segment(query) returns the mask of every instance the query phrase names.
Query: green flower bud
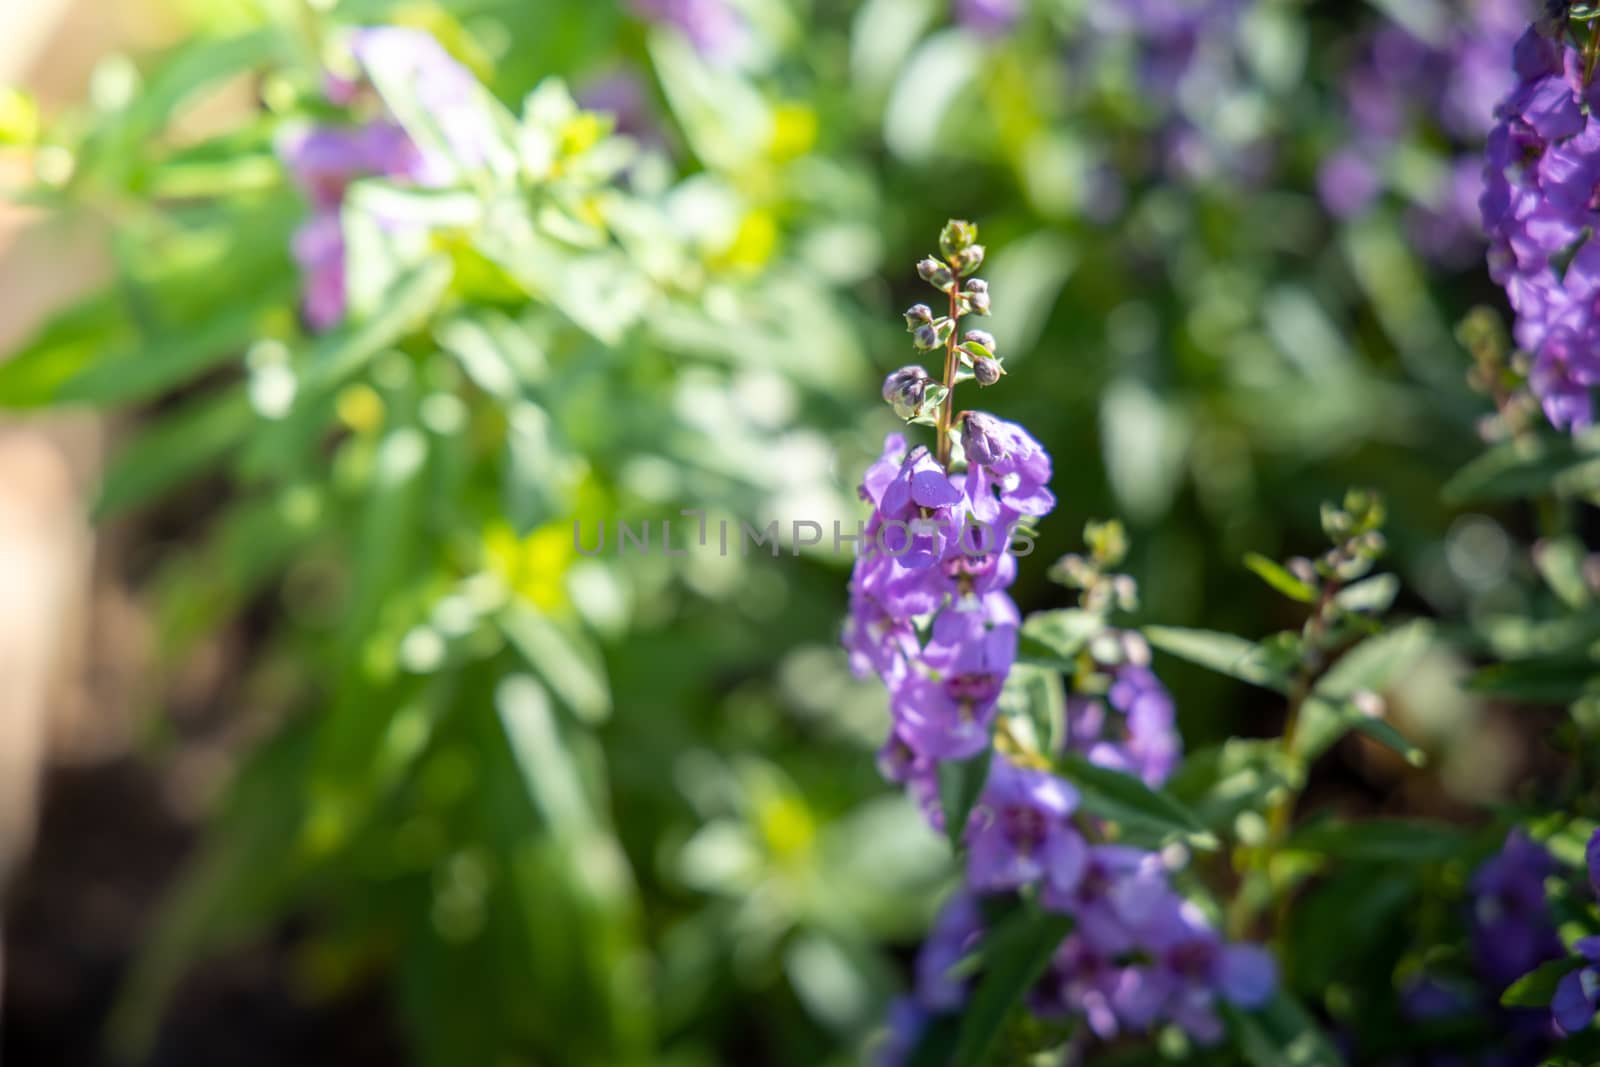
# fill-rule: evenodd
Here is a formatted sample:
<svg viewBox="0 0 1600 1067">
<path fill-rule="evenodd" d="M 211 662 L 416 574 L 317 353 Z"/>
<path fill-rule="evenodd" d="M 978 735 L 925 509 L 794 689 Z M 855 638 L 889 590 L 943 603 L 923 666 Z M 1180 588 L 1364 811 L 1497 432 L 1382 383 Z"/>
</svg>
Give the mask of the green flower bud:
<svg viewBox="0 0 1600 1067">
<path fill-rule="evenodd" d="M 950 259 L 951 264 L 957 274 L 964 276 L 972 274 L 982 266 L 985 254 L 985 248 L 981 245 L 974 245 L 953 254 Z"/>
<path fill-rule="evenodd" d="M 932 322 L 916 326 L 912 333 L 913 343 L 919 350 L 928 351 L 939 347 L 941 343 L 938 329 Z"/>
<path fill-rule="evenodd" d="M 972 223 L 962 220 L 949 220 L 942 230 L 939 238 L 941 251 L 947 258 L 953 259 L 956 255 L 970 247 L 977 238 L 977 227 Z"/>
<path fill-rule="evenodd" d="M 932 312 L 928 305 L 919 303 L 912 306 L 903 313 L 908 331 L 914 331 L 919 325 L 930 323 L 933 318 Z"/>
</svg>

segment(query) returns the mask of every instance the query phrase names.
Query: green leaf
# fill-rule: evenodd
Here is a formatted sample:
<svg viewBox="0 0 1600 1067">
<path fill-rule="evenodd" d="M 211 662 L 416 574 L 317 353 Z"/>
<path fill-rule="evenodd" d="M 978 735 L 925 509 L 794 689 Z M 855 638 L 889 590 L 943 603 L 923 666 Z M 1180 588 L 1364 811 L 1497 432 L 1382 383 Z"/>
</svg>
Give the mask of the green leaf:
<svg viewBox="0 0 1600 1067">
<path fill-rule="evenodd" d="M 1185 805 L 1206 828 L 1216 831 L 1230 827 L 1238 815 L 1248 811 L 1265 812 L 1271 796 L 1288 785 L 1291 778 L 1282 744 L 1276 739 L 1232 738 L 1221 745 L 1188 753 L 1174 775 L 1165 785 L 1166 792 Z"/>
<path fill-rule="evenodd" d="M 132 351 L 91 364 L 62 384 L 56 395 L 57 402 L 113 405 L 142 400 L 184 382 L 224 360 L 237 356 L 259 334 L 263 309 L 288 302 L 293 288 L 285 284 L 247 296 L 236 304 L 230 303 L 220 314 L 206 322 L 175 327 L 139 343 Z"/>
<path fill-rule="evenodd" d="M 1335 595 L 1334 602 L 1345 611 L 1379 615 L 1391 607 L 1400 589 L 1399 579 L 1391 574 L 1379 574 L 1352 584 Z"/>
<path fill-rule="evenodd" d="M 1566 705 L 1593 691 L 1596 674 L 1600 672 L 1593 662 L 1564 660 L 1534 660 L 1493 665 L 1479 670 L 1469 679 L 1467 686 L 1471 691 L 1533 703 Z"/>
<path fill-rule="evenodd" d="M 243 388 L 233 388 L 223 393 L 207 395 L 162 418 L 122 450 L 105 474 L 92 512 L 98 520 L 149 501 L 210 466 L 247 437 L 256 421 Z"/>
<path fill-rule="evenodd" d="M 1258 1011 L 1246 1012 L 1223 1004 L 1223 1011 L 1236 1044 L 1246 1060 L 1257 1067 L 1344 1067 L 1344 1060 L 1302 1005 L 1289 993 L 1281 991 Z"/>
<path fill-rule="evenodd" d="M 1535 437 L 1514 439 L 1497 445 L 1473 460 L 1454 475 L 1440 491 L 1446 503 L 1461 504 L 1492 500 L 1533 497 L 1555 489 L 1565 480 L 1570 482 L 1574 476 L 1570 473 L 1579 463 L 1579 454 L 1567 438 Z"/>
<path fill-rule="evenodd" d="M 452 265 L 448 257 L 433 255 L 401 273 L 387 291 L 375 312 L 361 321 L 347 323 L 318 339 L 310 353 L 302 396 L 312 396 L 337 386 L 381 352 L 417 327 L 434 312 L 448 289 L 452 273 Z"/>
<path fill-rule="evenodd" d="M 1567 607 L 1576 611 L 1586 608 L 1592 602 L 1592 595 L 1583 573 L 1583 567 L 1587 552 L 1583 543 L 1571 534 L 1545 540 L 1537 545 L 1533 554 L 1534 563 L 1548 586 Z"/>
<path fill-rule="evenodd" d="M 581 720 L 592 725 L 603 722 L 611 713 L 611 694 L 608 680 L 598 654 L 579 633 L 542 615 L 527 604 L 516 603 L 506 609 L 500 616 L 500 627 L 512 645 L 538 673 L 540 677 Z"/>
<path fill-rule="evenodd" d="M 1197 848 L 1209 850 L 1217 848 L 1217 840 L 1184 805 L 1165 793 L 1151 788 L 1137 777 L 1095 765 L 1078 753 L 1068 752 L 1055 761 L 1058 771 L 1080 789 L 1082 808 L 1091 814 L 1116 822 L 1131 836 L 1137 834 L 1158 843 L 1182 839 Z"/>
<path fill-rule="evenodd" d="M 959 849 L 971 811 L 980 797 L 987 778 L 993 750 L 992 746 L 987 746 L 979 755 L 964 761 L 941 761 L 937 768 L 940 803 L 944 814 L 946 834 L 953 849 Z"/>
<path fill-rule="evenodd" d="M 1548 1008 L 1554 996 L 1557 985 L 1563 977 L 1583 965 L 1583 958 L 1572 956 L 1547 962 L 1514 982 L 1502 995 L 1500 1003 L 1505 1007 L 1522 1008 Z"/>
<path fill-rule="evenodd" d="M 1379 690 L 1389 683 L 1395 676 L 1412 665 L 1431 645 L 1434 627 L 1427 619 L 1414 621 L 1366 639 L 1348 651 L 1334 664 L 1313 689 L 1314 694 L 1329 700 L 1347 699 L 1363 690 Z"/>
<path fill-rule="evenodd" d="M 1090 639 L 1105 627 L 1104 619 L 1099 615 L 1079 608 L 1037 612 L 1027 617 L 1022 626 L 1019 644 L 1019 657 L 1030 662 L 1068 672 L 1075 670 L 1074 660 Z"/>
<path fill-rule="evenodd" d="M 1278 592 L 1294 600 L 1304 603 L 1312 603 L 1316 597 L 1316 591 L 1311 585 L 1296 577 L 1280 564 L 1262 555 L 1251 552 L 1244 557 L 1244 565 Z"/>
<path fill-rule="evenodd" d="M 1330 700 L 1312 694 L 1302 707 L 1301 720 L 1295 736 L 1294 753 L 1305 760 L 1315 759 L 1352 730 L 1362 733 L 1399 754 L 1412 766 L 1420 767 L 1426 764 L 1426 753 L 1382 718 L 1372 717 L 1348 700 Z"/>
<path fill-rule="evenodd" d="M 1143 629 L 1144 635 L 1154 647 L 1185 660 L 1246 682 L 1283 693 L 1289 690 L 1289 678 L 1282 670 L 1269 662 L 1267 652 L 1256 644 L 1235 635 L 1198 629 L 1158 626 L 1148 626 Z"/>
<path fill-rule="evenodd" d="M 1285 849 L 1302 851 L 1344 860 L 1368 861 L 1389 864 L 1415 864 L 1441 862 L 1460 858 L 1472 850 L 1472 838 L 1453 827 L 1442 823 L 1410 819 L 1351 821 L 1327 819 L 1303 825 L 1293 833 L 1285 844 Z"/>
<path fill-rule="evenodd" d="M 32 408 L 54 403 L 59 387 L 88 366 L 102 353 L 122 343 L 127 333 L 127 323 L 119 295 L 106 291 L 74 305 L 50 317 L 23 347 L 7 358 L 0 359 L 0 408 Z"/>
<path fill-rule="evenodd" d="M 1418 765 L 1425 755 L 1387 722 L 1368 716 L 1353 705 L 1352 698 L 1362 691 L 1378 691 L 1425 653 L 1432 641 L 1433 627 L 1427 620 L 1418 620 L 1366 639 L 1344 654 L 1320 680 L 1303 707 L 1301 720 L 1294 739 L 1294 753 L 1307 761 L 1315 759 L 1354 728 L 1399 752 L 1409 762 Z"/>
<path fill-rule="evenodd" d="M 1005 923 L 992 929 L 981 949 L 983 970 L 965 1012 L 955 1050 L 955 1067 L 980 1067 L 987 1062 L 1008 1016 L 1043 973 L 1056 949 L 1073 927 L 1072 917 L 1030 910 L 1017 921 Z"/>
</svg>

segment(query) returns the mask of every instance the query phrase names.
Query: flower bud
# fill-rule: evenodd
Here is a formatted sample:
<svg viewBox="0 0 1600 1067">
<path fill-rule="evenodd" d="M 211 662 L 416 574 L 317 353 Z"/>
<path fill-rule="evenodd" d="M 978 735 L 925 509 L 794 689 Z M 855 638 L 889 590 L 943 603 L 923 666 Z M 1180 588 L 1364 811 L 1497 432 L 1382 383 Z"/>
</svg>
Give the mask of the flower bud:
<svg viewBox="0 0 1600 1067">
<path fill-rule="evenodd" d="M 973 362 L 973 369 L 974 377 L 980 387 L 984 387 L 996 384 L 1004 372 L 999 361 L 990 357 L 980 357 L 975 358 Z"/>
<path fill-rule="evenodd" d="M 900 418 L 909 420 L 915 417 L 920 411 L 929 387 L 934 381 L 920 365 L 909 365 L 893 372 L 886 377 L 883 385 L 882 396 Z"/>
<path fill-rule="evenodd" d="M 950 262 L 956 273 L 963 276 L 971 274 L 981 267 L 985 254 L 985 248 L 981 245 L 975 245 L 954 253 L 950 258 Z"/>
<path fill-rule="evenodd" d="M 979 345 L 992 354 L 997 347 L 994 337 L 986 331 L 975 329 L 966 332 L 963 337 L 965 341 L 974 343 Z"/>
<path fill-rule="evenodd" d="M 913 342 L 916 348 L 925 351 L 936 349 L 940 345 L 939 330 L 932 322 L 917 326 L 912 332 Z"/>
<path fill-rule="evenodd" d="M 941 251 L 947 258 L 953 257 L 973 244 L 977 236 L 977 226 L 965 220 L 949 220 L 942 230 L 939 238 Z"/>
<path fill-rule="evenodd" d="M 982 315 L 988 315 L 991 307 L 987 284 L 983 279 L 975 278 L 968 280 L 966 286 L 966 295 L 967 301 L 973 312 Z"/>
<path fill-rule="evenodd" d="M 998 433 L 998 425 L 994 418 L 981 412 L 972 411 L 965 414 L 962 425 L 962 442 L 968 461 L 983 466 L 991 466 L 1001 460 L 1007 453 L 1005 446 Z"/>
<path fill-rule="evenodd" d="M 948 291 L 955 283 L 955 278 L 949 267 L 945 264 L 931 257 L 927 257 L 918 262 L 917 269 L 919 276 L 930 284 L 942 291 Z"/>
<path fill-rule="evenodd" d="M 912 306 L 903 313 L 908 331 L 914 331 L 919 325 L 930 323 L 933 318 L 932 312 L 928 305 L 919 303 Z"/>
</svg>

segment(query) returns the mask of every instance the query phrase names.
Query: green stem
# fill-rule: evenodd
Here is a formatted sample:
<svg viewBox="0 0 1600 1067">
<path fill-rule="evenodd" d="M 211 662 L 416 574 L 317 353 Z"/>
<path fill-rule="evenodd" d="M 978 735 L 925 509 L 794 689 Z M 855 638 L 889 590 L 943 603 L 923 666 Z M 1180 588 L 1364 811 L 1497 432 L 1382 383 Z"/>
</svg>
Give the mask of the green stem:
<svg viewBox="0 0 1600 1067">
<path fill-rule="evenodd" d="M 937 460 L 947 471 L 950 463 L 952 445 L 951 440 L 955 378 L 958 366 L 957 348 L 959 329 L 958 281 L 953 281 L 949 293 L 949 317 L 951 324 L 951 331 L 946 343 L 942 384 L 946 391 L 940 410 L 937 423 Z"/>
</svg>

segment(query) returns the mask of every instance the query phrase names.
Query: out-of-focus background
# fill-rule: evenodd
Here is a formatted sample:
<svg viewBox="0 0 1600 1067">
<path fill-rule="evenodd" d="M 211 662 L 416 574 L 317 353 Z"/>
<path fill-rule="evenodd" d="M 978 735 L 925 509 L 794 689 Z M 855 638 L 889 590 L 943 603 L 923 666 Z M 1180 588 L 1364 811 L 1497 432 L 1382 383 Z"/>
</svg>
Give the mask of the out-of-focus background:
<svg viewBox="0 0 1600 1067">
<path fill-rule="evenodd" d="M 1028 426 L 1053 451 L 1060 502 L 1017 586 L 1025 611 L 1068 602 L 1044 573 L 1094 516 L 1127 521 L 1147 620 L 1263 635 L 1300 617 L 1242 570 L 1241 555 L 1316 551 L 1318 504 L 1360 484 L 1385 493 L 1403 611 L 1447 619 L 1470 650 L 1476 623 L 1526 608 L 1517 545 L 1534 527 L 1522 511 L 1445 505 L 1438 487 L 1481 447 L 1455 323 L 1475 303 L 1501 304 L 1483 269 L 1475 205 L 1480 152 L 1527 11 L 1513 0 L 1354 4 L 1265 0 L 867 0 L 643 0 L 631 6 L 492 0 L 0 0 L 0 175 L 16 195 L 0 215 L 0 432 L 0 887 L 5 907 L 0 1059 L 15 1065 L 159 1064 L 809 1064 L 854 1062 L 952 874 L 945 849 L 873 767 L 886 716 L 878 689 L 850 677 L 836 643 L 849 560 L 825 551 L 581 557 L 572 523 L 673 520 L 698 507 L 716 521 L 855 520 L 854 480 L 895 421 L 877 400 L 881 376 L 913 358 L 898 311 L 921 296 L 912 267 L 950 215 L 980 224 L 1006 376 L 981 403 Z M 548 195 L 560 256 L 442 240 L 425 253 L 361 244 L 344 214 L 352 320 L 418 319 L 372 346 L 314 339 L 290 240 L 313 209 L 281 161 L 286 128 L 352 121 L 322 75 L 342 31 L 386 22 L 426 29 L 512 109 L 554 77 L 641 148 L 627 168 Z M 1433 757 L 1425 772 L 1354 739 L 1318 767 L 1310 809 L 1474 818 L 1553 764 L 1537 714 L 1462 693 L 1468 660 L 1442 643 L 1386 695 L 1393 721 Z M 1161 662 L 1190 751 L 1278 730 L 1275 705 L 1178 663 Z M 598 137 L 544 97 L 561 152 L 580 162 Z M 402 284 L 432 262 L 448 263 L 449 287 L 423 298 Z M 595 217 L 611 228 L 612 253 L 584 244 Z M 549 180 L 580 184 L 586 163 Z"/>
</svg>

